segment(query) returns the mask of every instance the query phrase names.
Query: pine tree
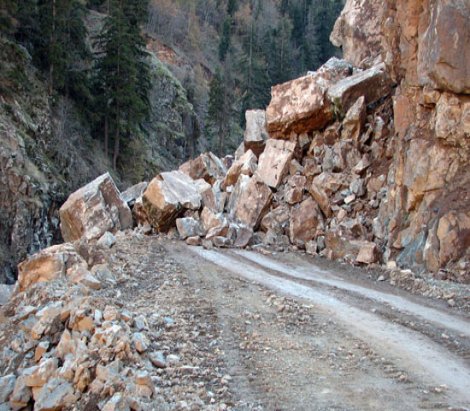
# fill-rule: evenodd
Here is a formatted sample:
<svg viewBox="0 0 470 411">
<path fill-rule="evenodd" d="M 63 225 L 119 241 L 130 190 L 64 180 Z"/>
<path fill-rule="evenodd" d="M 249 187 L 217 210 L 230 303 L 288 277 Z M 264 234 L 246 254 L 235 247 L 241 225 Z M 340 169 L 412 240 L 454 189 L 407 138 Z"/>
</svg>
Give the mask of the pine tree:
<svg viewBox="0 0 470 411">
<path fill-rule="evenodd" d="M 112 0 L 110 4 L 110 13 L 105 22 L 97 43 L 100 50 L 97 56 L 96 75 L 97 109 L 100 114 L 100 122 L 104 129 L 104 142 L 106 154 L 108 154 L 109 136 L 113 136 L 114 143 L 113 158 L 113 166 L 116 170 L 121 146 L 121 140 L 124 136 L 127 140 L 140 126 L 147 116 L 149 107 L 147 95 L 150 85 L 150 76 L 144 40 L 140 32 L 140 24 L 145 18 L 145 12 L 147 5 L 147 0 Z"/>
<path fill-rule="evenodd" d="M 224 62 L 227 54 L 229 50 L 230 46 L 231 39 L 232 21 L 231 17 L 227 17 L 224 21 L 223 27 L 222 29 L 222 33 L 219 45 L 219 58 L 221 62 Z"/>
<path fill-rule="evenodd" d="M 208 109 L 206 124 L 206 131 L 212 146 L 216 148 L 215 150 L 219 156 L 224 155 L 225 150 L 234 143 L 232 140 L 234 132 L 235 126 L 232 122 L 237 112 L 236 108 L 237 100 L 234 93 L 234 83 L 229 69 L 231 62 L 227 61 L 224 67 L 217 69 L 210 82 Z"/>
<path fill-rule="evenodd" d="M 52 94 L 55 90 L 67 94 L 73 93 L 83 87 L 86 77 L 80 64 L 89 57 L 89 50 L 86 42 L 87 32 L 84 24 L 85 8 L 79 0 L 37 0 L 38 33 L 31 32 L 31 37 L 33 49 L 33 56 L 37 65 L 48 72 L 49 86 L 49 93 Z M 31 11 L 23 9 L 25 20 L 30 21 L 34 15 Z M 28 36 L 27 30 L 23 32 Z"/>
</svg>

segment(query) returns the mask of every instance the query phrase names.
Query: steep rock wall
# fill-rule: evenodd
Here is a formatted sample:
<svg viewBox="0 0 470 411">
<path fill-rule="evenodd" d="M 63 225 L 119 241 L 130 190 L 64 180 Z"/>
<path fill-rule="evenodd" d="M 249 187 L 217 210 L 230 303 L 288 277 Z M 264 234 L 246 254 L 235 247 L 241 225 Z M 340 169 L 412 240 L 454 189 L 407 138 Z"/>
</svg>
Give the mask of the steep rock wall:
<svg viewBox="0 0 470 411">
<path fill-rule="evenodd" d="M 470 3 L 464 0 L 416 0 L 378 1 L 348 0 L 331 36 L 333 43 L 343 48 L 345 59 L 359 66 L 368 67 L 373 62 L 384 61 L 398 86 L 394 98 L 395 153 L 388 174 L 388 191 L 386 200 L 382 203 L 373 233 L 386 244 L 388 258 L 396 259 L 401 266 L 423 269 L 464 280 L 470 277 L 470 172 L 468 167 L 470 159 L 470 60 Z"/>
</svg>

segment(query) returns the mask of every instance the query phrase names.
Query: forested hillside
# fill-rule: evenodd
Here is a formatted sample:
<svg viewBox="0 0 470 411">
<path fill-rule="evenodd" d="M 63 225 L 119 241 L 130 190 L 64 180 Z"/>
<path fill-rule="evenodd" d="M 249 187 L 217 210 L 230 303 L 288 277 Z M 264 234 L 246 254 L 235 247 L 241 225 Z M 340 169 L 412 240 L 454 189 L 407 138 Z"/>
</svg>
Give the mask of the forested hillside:
<svg viewBox="0 0 470 411">
<path fill-rule="evenodd" d="M 241 129 L 244 125 L 244 113 L 247 108 L 265 108 L 270 100 L 270 86 L 295 78 L 308 71 L 314 70 L 339 51 L 328 40 L 335 21 L 344 4 L 344 0 L 176 0 L 151 0 L 148 21 L 145 28 L 150 40 L 150 45 L 171 68 L 187 89 L 190 100 L 195 107 L 211 147 L 220 154 L 234 148 L 240 139 Z"/>
<path fill-rule="evenodd" d="M 111 171 L 121 189 L 135 182 L 152 179 L 158 172 L 174 168 L 190 157 L 208 149 L 223 154 L 232 153 L 242 140 L 245 109 L 267 106 L 272 85 L 315 69 L 336 51 L 327 39 L 342 5 L 342 0 L 184 0 L 1 0 L 0 5 L 0 211 L 0 261 L 3 267 L 0 277 L 10 277 L 16 266 L 26 255 L 54 242 L 57 234 L 56 210 L 72 191 L 105 171 Z"/>
</svg>

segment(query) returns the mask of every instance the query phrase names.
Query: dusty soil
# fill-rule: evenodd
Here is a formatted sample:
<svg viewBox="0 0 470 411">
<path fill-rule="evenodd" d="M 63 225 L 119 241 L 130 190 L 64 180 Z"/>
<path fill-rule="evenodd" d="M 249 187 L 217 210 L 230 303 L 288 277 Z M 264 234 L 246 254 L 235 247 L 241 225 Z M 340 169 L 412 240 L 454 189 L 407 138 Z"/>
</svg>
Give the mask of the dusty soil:
<svg viewBox="0 0 470 411">
<path fill-rule="evenodd" d="M 368 282 L 360 278 L 351 279 L 347 270 L 337 265 L 334 275 L 323 270 L 316 273 L 317 281 L 307 280 L 306 269 L 312 262 L 291 254 L 266 257 L 248 252 L 224 251 L 208 251 L 175 243 L 164 243 L 165 248 L 189 275 L 189 281 L 199 296 L 199 305 L 205 301 L 211 304 L 221 331 L 224 363 L 231 378 L 230 386 L 236 409 L 252 409 L 256 405 L 268 410 L 363 410 L 383 408 L 389 410 L 418 409 L 463 409 L 470 404 L 469 334 L 469 319 L 446 308 L 441 302 L 424 299 Z M 318 282 L 319 273 L 322 280 L 338 281 L 338 285 Z"/>
<path fill-rule="evenodd" d="M 159 237 L 147 237 L 134 233 L 120 237 L 106 259 L 119 281 L 114 285 L 92 293 L 97 300 L 113 304 L 136 315 L 142 314 L 148 321 L 147 334 L 151 341 L 151 350 L 164 353 L 166 368 L 154 368 L 152 375 L 156 390 L 152 409 L 169 410 L 383 410 L 461 410 L 470 408 L 470 324 L 468 314 L 439 300 L 419 297 L 382 282 L 377 282 L 363 271 L 293 253 L 266 256 L 248 251 L 224 250 L 206 250 Z M 16 331 L 1 324 L 1 316 L 9 312 L 0 310 L 0 345 L 5 345 Z M 97 410 L 92 399 L 77 404 L 77 409 Z M 0 373 L 12 372 L 15 364 L 4 364 Z"/>
</svg>

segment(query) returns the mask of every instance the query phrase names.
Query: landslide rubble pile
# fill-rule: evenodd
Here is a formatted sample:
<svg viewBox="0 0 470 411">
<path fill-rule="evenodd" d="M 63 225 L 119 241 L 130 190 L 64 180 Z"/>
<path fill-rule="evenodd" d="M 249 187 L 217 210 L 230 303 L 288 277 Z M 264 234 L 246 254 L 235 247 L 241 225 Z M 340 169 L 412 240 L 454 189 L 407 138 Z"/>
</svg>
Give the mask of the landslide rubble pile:
<svg viewBox="0 0 470 411">
<path fill-rule="evenodd" d="M 187 302 L 191 300 L 174 263 L 168 260 L 161 249 L 146 240 L 140 231 L 120 231 L 132 227 L 132 214 L 109 175 L 105 174 L 73 194 L 61 209 L 63 235 L 69 242 L 44 249 L 20 264 L 17 284 L 0 303 L 0 361 L 0 411 L 33 409 L 37 411 L 98 409 L 104 411 L 194 409 L 224 410 L 231 399 L 227 386 L 227 377 L 220 372 L 222 365 L 217 355 L 218 333 L 214 320 L 197 317 L 185 306 L 183 310 L 175 303 L 179 300 Z"/>
<path fill-rule="evenodd" d="M 386 197 L 388 168 L 393 156 L 392 105 L 390 97 L 394 86 L 383 63 L 363 71 L 342 60 L 333 58 L 316 72 L 273 88 L 271 102 L 267 110 L 247 111 L 245 137 L 235 156 L 220 159 L 211 153 L 207 153 L 182 165 L 179 170 L 160 174 L 150 182 L 140 197 L 134 199 L 133 213 L 138 224 L 147 225 L 157 232 L 168 232 L 176 227 L 179 237 L 191 245 L 202 245 L 206 247 L 243 247 L 286 249 L 291 246 L 334 259 L 344 259 L 351 262 L 368 264 L 381 262 L 385 248 L 382 240 L 373 234 L 381 203 Z"/>
</svg>

